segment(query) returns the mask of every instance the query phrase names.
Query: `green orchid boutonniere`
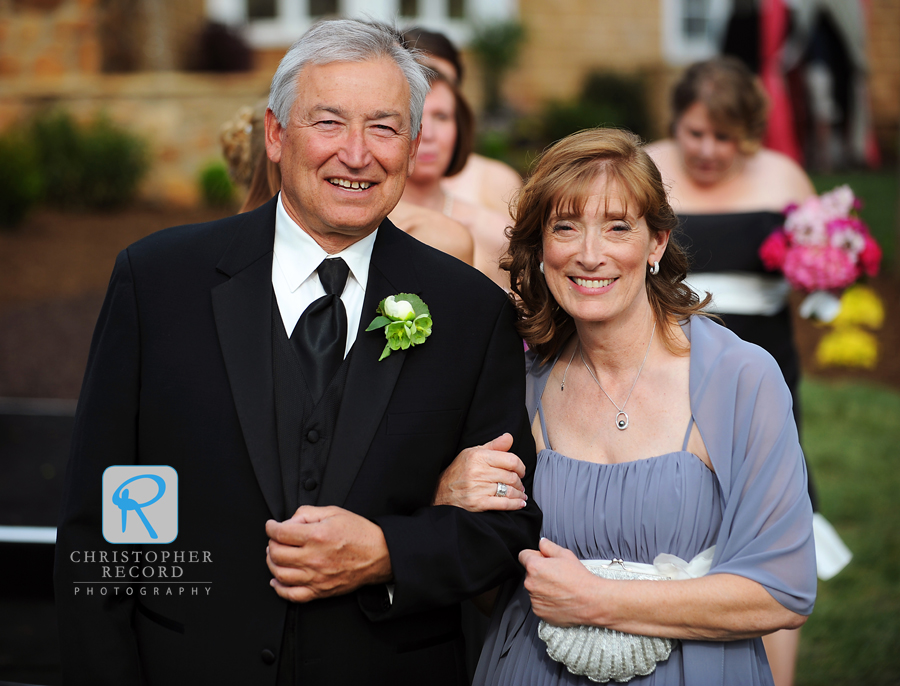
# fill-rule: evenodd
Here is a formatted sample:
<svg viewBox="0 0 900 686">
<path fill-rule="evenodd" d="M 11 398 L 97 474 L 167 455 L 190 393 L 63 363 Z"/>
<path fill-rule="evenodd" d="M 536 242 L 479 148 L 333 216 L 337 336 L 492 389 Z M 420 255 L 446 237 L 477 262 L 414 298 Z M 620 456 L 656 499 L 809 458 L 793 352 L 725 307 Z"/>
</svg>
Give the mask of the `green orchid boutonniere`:
<svg viewBox="0 0 900 686">
<path fill-rule="evenodd" d="M 384 360 L 394 350 L 405 350 L 409 347 L 422 344 L 432 332 L 432 321 L 428 307 L 417 295 L 403 293 L 390 296 L 380 302 L 377 309 L 378 316 L 369 325 L 365 331 L 372 331 L 383 327 L 387 343 L 378 361 Z"/>
</svg>

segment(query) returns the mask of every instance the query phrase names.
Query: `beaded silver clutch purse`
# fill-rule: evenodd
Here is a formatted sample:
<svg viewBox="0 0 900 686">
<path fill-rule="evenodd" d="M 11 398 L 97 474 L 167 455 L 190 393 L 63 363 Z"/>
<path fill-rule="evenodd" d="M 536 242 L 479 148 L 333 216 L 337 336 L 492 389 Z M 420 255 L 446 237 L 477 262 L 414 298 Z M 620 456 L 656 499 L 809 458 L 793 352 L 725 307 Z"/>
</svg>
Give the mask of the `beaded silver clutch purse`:
<svg viewBox="0 0 900 686">
<path fill-rule="evenodd" d="M 539 624 L 538 635 L 546 643 L 548 655 L 556 661 L 564 664 L 571 673 L 588 677 L 591 681 L 606 683 L 610 681 L 627 682 L 635 676 L 643 676 L 653 672 L 658 662 L 667 660 L 677 640 L 629 634 L 602 627 L 588 626 L 560 627 L 549 624 L 542 620 Z M 635 571 L 618 559 L 606 565 L 586 564 L 587 568 L 596 575 L 605 578 L 619 580 L 668 580 L 669 576 Z"/>
</svg>

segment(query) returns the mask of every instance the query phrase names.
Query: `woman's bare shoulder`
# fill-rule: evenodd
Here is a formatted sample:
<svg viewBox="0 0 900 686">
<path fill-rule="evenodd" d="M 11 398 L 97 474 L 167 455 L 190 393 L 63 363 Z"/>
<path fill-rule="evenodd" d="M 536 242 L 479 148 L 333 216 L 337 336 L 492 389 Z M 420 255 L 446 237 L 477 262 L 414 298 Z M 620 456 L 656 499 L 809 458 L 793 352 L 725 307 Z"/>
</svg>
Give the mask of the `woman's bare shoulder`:
<svg viewBox="0 0 900 686">
<path fill-rule="evenodd" d="M 481 156 L 473 153 L 460 173 L 442 180 L 442 187 L 456 197 L 471 203 L 482 205 L 494 211 L 507 214 L 510 201 L 522 185 L 522 179 L 514 169 L 501 161 Z"/>
<path fill-rule="evenodd" d="M 677 148 L 673 139 L 662 139 L 648 144 L 644 146 L 646 152 L 662 170 L 663 165 L 669 166 L 677 153 Z"/>
<path fill-rule="evenodd" d="M 407 233 L 426 244 L 453 256 L 471 265 L 474 263 L 474 242 L 470 233 L 466 227 L 457 221 L 438 212 L 406 202 L 401 200 L 389 216 L 392 222 Z"/>
<path fill-rule="evenodd" d="M 522 183 L 521 176 L 510 166 L 502 161 L 473 153 L 469 158 L 468 163 L 476 167 L 481 167 L 481 173 L 485 176 L 496 180 L 498 184 L 514 188 L 521 187 Z"/>
<path fill-rule="evenodd" d="M 682 190 L 682 186 L 689 184 L 684 175 L 684 170 L 677 145 L 672 139 L 663 139 L 646 145 L 645 150 L 658 168 L 669 193 Z"/>
<path fill-rule="evenodd" d="M 753 174 L 758 184 L 763 186 L 775 197 L 784 200 L 783 205 L 804 200 L 816 192 L 808 176 L 801 166 L 788 156 L 774 150 L 762 149 L 754 157 Z"/>
</svg>

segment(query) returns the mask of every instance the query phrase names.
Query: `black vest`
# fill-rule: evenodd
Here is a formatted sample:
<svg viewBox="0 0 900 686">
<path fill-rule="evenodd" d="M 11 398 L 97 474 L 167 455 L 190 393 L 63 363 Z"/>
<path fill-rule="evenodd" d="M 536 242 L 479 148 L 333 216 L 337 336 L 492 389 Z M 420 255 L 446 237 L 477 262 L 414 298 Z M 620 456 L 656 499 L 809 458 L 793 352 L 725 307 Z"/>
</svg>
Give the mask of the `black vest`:
<svg viewBox="0 0 900 686">
<path fill-rule="evenodd" d="M 317 505 L 325 468 L 329 455 L 352 352 L 348 354 L 330 382 L 318 404 L 314 403 L 302 373 L 296 352 L 285 330 L 275 296 L 273 291 L 272 327 L 273 366 L 277 439 L 285 503 L 282 520 L 289 519 L 300 505 Z M 288 604 L 277 674 L 277 686 L 294 686 L 300 682 L 296 645 L 302 605 Z"/>
<path fill-rule="evenodd" d="M 325 468 L 329 455 L 347 375 L 352 349 L 333 377 L 318 404 L 314 403 L 302 373 L 296 352 L 287 334 L 273 292 L 272 322 L 273 366 L 277 436 L 285 503 L 284 519 L 290 518 L 299 506 L 317 504 Z M 320 503 L 326 505 L 339 503 Z"/>
</svg>

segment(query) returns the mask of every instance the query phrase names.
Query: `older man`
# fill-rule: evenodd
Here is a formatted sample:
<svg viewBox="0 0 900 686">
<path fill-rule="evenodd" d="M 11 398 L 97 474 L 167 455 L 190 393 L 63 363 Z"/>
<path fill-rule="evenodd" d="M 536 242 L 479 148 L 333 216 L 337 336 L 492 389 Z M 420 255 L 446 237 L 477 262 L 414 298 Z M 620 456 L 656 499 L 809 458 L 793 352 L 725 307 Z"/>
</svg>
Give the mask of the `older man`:
<svg viewBox="0 0 900 686">
<path fill-rule="evenodd" d="M 518 550 L 535 544 L 540 518 L 537 508 L 478 514 L 431 504 L 438 477 L 458 452 L 509 432 L 531 476 L 535 450 L 524 413 L 521 343 L 513 330 L 513 313 L 502 292 L 475 271 L 405 235 L 384 218 L 398 200 L 414 162 L 426 82 L 421 71 L 390 30 L 354 21 L 333 21 L 316 25 L 290 49 L 274 77 L 266 126 L 267 155 L 282 168 L 280 196 L 255 211 L 216 222 L 161 231 L 127 248 L 117 261 L 93 343 L 79 407 L 57 547 L 56 586 L 66 684 L 458 684 L 465 681 L 458 602 L 493 586 L 516 569 Z M 367 330 L 382 299 L 414 293 L 429 307 L 433 334 L 382 359 L 384 330 Z M 177 539 L 160 536 L 144 545 L 110 543 L 108 509 L 115 525 L 151 528 L 163 480 L 152 465 L 167 465 L 177 473 Z M 111 501 L 103 471 L 116 475 Z M 141 479 L 157 490 L 140 496 Z M 138 465 L 137 472 L 107 470 Z"/>
</svg>

